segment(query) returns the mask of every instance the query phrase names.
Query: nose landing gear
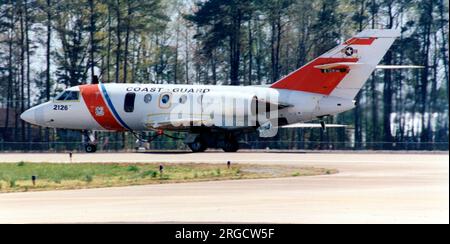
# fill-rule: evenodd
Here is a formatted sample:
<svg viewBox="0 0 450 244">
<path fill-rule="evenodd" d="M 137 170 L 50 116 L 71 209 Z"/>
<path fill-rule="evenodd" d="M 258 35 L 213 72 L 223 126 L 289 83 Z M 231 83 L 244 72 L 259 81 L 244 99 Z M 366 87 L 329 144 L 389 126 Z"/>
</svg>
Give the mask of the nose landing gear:
<svg viewBox="0 0 450 244">
<path fill-rule="evenodd" d="M 96 138 L 95 133 L 94 131 L 85 131 L 83 134 L 83 139 L 85 147 L 85 152 L 88 153 L 95 153 L 97 150 Z"/>
<path fill-rule="evenodd" d="M 94 144 L 86 144 L 85 147 L 85 151 L 88 153 L 95 153 L 97 150 L 97 146 Z"/>
</svg>

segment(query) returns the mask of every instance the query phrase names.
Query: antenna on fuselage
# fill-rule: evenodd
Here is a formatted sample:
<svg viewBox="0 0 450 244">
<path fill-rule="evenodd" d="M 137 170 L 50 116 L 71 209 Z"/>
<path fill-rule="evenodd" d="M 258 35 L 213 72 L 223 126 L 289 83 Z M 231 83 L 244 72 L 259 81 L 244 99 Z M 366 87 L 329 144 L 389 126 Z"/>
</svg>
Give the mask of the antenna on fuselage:
<svg viewBox="0 0 450 244">
<path fill-rule="evenodd" d="M 97 75 L 93 75 L 92 77 L 91 84 L 99 84 L 99 79 Z"/>
</svg>

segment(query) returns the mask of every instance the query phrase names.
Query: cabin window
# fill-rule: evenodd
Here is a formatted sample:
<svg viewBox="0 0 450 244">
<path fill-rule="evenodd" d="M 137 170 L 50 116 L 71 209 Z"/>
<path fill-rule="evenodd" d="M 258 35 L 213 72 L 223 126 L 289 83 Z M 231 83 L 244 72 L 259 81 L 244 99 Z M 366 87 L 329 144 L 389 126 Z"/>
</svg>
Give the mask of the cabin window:
<svg viewBox="0 0 450 244">
<path fill-rule="evenodd" d="M 144 102 L 146 103 L 150 103 L 152 99 L 152 95 L 150 94 L 146 94 L 144 97 Z"/>
<path fill-rule="evenodd" d="M 159 107 L 165 109 L 169 108 L 171 105 L 171 94 L 167 93 L 160 95 Z"/>
<path fill-rule="evenodd" d="M 134 93 L 127 93 L 125 97 L 124 108 L 125 112 L 127 112 L 129 113 L 134 111 L 135 100 L 136 94 Z"/>
<path fill-rule="evenodd" d="M 161 100 L 162 104 L 166 104 L 169 103 L 170 99 L 170 96 L 167 94 L 166 94 L 162 96 Z"/>
</svg>

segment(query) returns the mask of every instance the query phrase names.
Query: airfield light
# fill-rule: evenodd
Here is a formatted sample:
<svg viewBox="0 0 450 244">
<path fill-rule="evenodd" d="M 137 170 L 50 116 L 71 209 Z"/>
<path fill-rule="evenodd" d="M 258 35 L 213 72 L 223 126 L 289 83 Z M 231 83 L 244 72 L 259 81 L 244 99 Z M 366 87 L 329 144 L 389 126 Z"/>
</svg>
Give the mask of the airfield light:
<svg viewBox="0 0 450 244">
<path fill-rule="evenodd" d="M 160 163 L 159 170 L 161 175 L 162 175 L 164 170 L 164 166 L 161 164 Z"/>
<path fill-rule="evenodd" d="M 37 176 L 33 175 L 32 174 L 31 178 L 33 186 L 37 185 L 36 184 Z"/>
</svg>

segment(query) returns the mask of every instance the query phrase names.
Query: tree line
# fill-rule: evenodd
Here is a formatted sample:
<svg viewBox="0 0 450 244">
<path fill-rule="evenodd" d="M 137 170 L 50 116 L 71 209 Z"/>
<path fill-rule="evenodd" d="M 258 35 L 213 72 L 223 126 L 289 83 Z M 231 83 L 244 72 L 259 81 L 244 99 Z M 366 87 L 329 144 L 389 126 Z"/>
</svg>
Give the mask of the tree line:
<svg viewBox="0 0 450 244">
<path fill-rule="evenodd" d="M 0 0 L 0 103 L 3 110 L 2 141 L 32 141 L 57 139 L 58 132 L 42 131 L 36 135 L 28 125 L 18 119 L 21 112 L 36 104 L 47 100 L 66 87 L 89 83 L 94 75 L 98 75 L 102 82 L 133 83 L 247 85 L 266 85 L 274 82 L 365 28 L 399 28 L 402 34 L 383 60 L 383 64 L 412 64 L 425 66 L 417 70 L 391 70 L 375 71 L 356 99 L 359 107 L 341 115 L 328 118 L 328 122 L 350 124 L 352 129 L 323 131 L 305 129 L 282 131 L 278 137 L 291 148 L 303 148 L 302 141 L 348 141 L 356 148 L 396 149 L 406 142 L 421 143 L 419 149 L 431 149 L 434 143 L 443 142 L 448 144 L 448 0 L 318 0 L 314 1 L 302 0 L 119 0 Z M 250 140 L 256 138 L 250 134 L 246 139 Z"/>
</svg>

